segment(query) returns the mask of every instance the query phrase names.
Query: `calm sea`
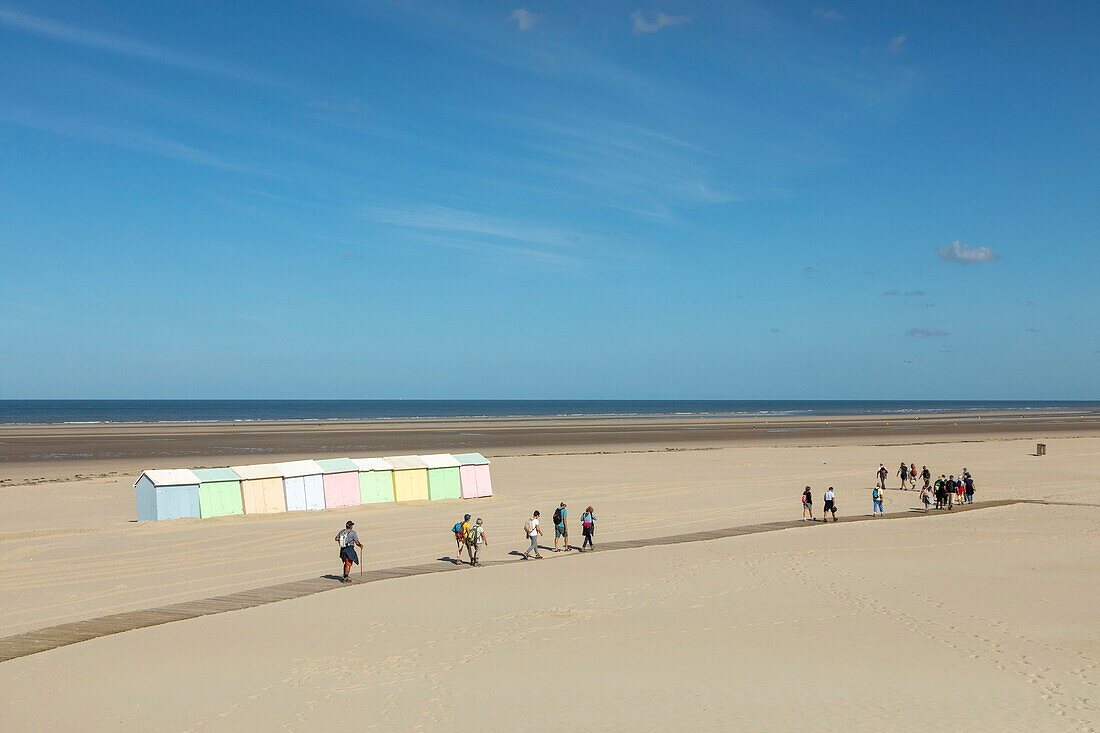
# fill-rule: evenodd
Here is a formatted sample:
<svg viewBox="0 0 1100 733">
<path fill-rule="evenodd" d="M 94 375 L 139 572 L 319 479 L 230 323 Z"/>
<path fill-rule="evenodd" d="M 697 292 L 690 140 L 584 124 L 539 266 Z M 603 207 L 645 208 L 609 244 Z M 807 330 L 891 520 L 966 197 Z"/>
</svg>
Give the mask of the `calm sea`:
<svg viewBox="0 0 1100 733">
<path fill-rule="evenodd" d="M 0 424 L 44 424 L 132 422 L 223 422 L 289 420 L 333 420 L 535 416 L 654 415 L 865 415 L 949 412 L 962 411 L 1011 411 L 1067 408 L 1089 413 L 1100 411 L 1100 401 L 874 401 L 735 400 L 0 400 Z"/>
</svg>

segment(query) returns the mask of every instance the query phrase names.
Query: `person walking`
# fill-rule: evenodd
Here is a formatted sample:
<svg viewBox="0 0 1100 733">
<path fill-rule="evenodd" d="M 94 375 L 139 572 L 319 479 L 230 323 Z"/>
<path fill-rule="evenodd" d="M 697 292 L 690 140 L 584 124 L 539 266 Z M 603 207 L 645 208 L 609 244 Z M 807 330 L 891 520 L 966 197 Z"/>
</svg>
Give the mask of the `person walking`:
<svg viewBox="0 0 1100 733">
<path fill-rule="evenodd" d="M 915 463 L 911 463 L 909 472 L 910 490 L 915 490 L 916 486 L 917 472 L 915 465 Z"/>
<path fill-rule="evenodd" d="M 568 551 L 572 549 L 569 544 L 568 533 L 568 512 L 566 502 L 561 502 L 559 506 L 555 511 L 553 516 L 554 530 L 554 553 L 559 552 L 558 544 L 559 538 L 563 540 L 563 550 Z"/>
<path fill-rule="evenodd" d="M 884 493 L 882 489 L 876 486 L 872 489 L 873 511 L 873 516 L 880 515 L 884 516 Z"/>
<path fill-rule="evenodd" d="M 813 514 L 812 490 L 810 486 L 806 486 L 801 497 L 803 513 L 802 519 L 805 521 L 808 515 L 810 521 L 815 521 Z"/>
<path fill-rule="evenodd" d="M 466 536 L 470 526 L 471 514 L 465 514 L 463 519 L 455 524 L 452 528 L 456 541 L 457 547 L 456 554 L 459 561 L 463 550 L 466 546 Z"/>
<path fill-rule="evenodd" d="M 580 551 L 585 551 L 585 548 L 594 549 L 593 539 L 596 520 L 593 508 L 590 504 L 581 515 L 583 541 Z"/>
<path fill-rule="evenodd" d="M 539 538 L 542 534 L 540 523 L 540 512 L 535 510 L 532 516 L 524 525 L 524 535 L 529 539 L 530 543 L 528 550 L 522 555 L 526 561 L 532 554 L 536 558 L 543 558 L 539 552 Z"/>
<path fill-rule="evenodd" d="M 824 505 L 823 506 L 823 521 L 828 523 L 828 516 L 831 512 L 834 524 L 837 520 L 836 513 L 835 495 L 833 487 L 830 486 L 825 492 L 823 496 Z"/>
<path fill-rule="evenodd" d="M 880 466 L 877 472 L 878 483 L 879 487 L 885 490 L 886 486 L 886 482 L 888 475 L 888 471 L 883 464 L 880 463 Z"/>
<path fill-rule="evenodd" d="M 967 472 L 964 479 L 965 489 L 965 500 L 967 504 L 973 504 L 973 497 L 975 492 L 974 481 L 972 477 Z"/>
<path fill-rule="evenodd" d="M 950 510 L 953 510 L 954 503 L 956 492 L 956 483 L 954 475 L 950 475 L 944 486 L 946 507 Z"/>
<path fill-rule="evenodd" d="M 909 469 L 907 465 L 903 462 L 901 462 L 899 469 L 897 473 L 900 478 L 901 484 L 901 489 L 905 490 L 908 480 L 909 476 Z"/>
<path fill-rule="evenodd" d="M 477 518 L 476 522 L 470 525 L 466 535 L 467 551 L 471 567 L 480 566 L 480 550 L 488 545 L 487 538 L 483 528 L 483 522 L 482 518 Z"/>
<path fill-rule="evenodd" d="M 920 489 L 920 499 L 924 508 L 924 512 L 928 512 L 931 502 L 930 491 L 931 491 L 927 484 Z"/>
<path fill-rule="evenodd" d="M 361 563 L 355 548 L 363 548 L 354 529 L 354 522 L 348 520 L 345 527 L 336 535 L 335 540 L 340 545 L 340 557 L 343 562 L 343 575 L 341 581 L 345 583 L 350 582 L 350 572 L 352 565 Z"/>
<path fill-rule="evenodd" d="M 931 473 L 927 466 L 923 466 L 921 474 L 923 481 L 924 488 L 927 489 L 931 488 Z"/>
</svg>

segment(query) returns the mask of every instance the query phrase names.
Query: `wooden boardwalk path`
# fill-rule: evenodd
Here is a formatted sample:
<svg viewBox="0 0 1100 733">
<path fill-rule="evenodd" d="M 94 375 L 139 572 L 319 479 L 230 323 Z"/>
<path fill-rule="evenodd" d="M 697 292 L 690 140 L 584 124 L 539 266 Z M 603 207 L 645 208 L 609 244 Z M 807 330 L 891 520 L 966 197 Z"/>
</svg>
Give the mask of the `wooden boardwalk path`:
<svg viewBox="0 0 1100 733">
<path fill-rule="evenodd" d="M 452 561 L 440 560 L 432 563 L 368 571 L 353 577 L 354 583 L 342 584 L 336 576 L 326 576 L 268 586 L 230 594 L 143 610 L 121 613 L 54 626 L 0 638 L 0 662 L 6 661 L 105 636 L 176 621 L 244 609 L 366 583 L 425 574 L 458 570 L 468 566 Z M 598 552 L 705 541 L 794 528 L 821 527 L 825 523 L 794 520 L 765 523 L 662 537 L 599 543 Z M 949 514 L 1023 503 L 1046 503 L 1026 500 L 1002 500 L 960 506 Z M 908 511 L 890 514 L 876 521 L 947 515 L 944 511 L 928 512 Z M 843 517 L 841 524 L 873 520 L 870 515 Z M 517 559 L 486 562 L 486 566 L 523 562 Z"/>
</svg>

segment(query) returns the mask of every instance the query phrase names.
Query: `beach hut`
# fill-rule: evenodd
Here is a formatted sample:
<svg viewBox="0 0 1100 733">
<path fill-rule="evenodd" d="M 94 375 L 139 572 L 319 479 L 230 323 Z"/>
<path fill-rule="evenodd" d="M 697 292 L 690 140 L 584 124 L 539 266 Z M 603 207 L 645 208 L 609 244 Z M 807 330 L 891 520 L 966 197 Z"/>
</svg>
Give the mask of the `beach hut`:
<svg viewBox="0 0 1100 733">
<path fill-rule="evenodd" d="M 393 466 L 383 458 L 363 458 L 361 459 L 352 459 L 359 471 L 359 487 L 361 504 L 392 502 L 395 500 L 394 491 Z"/>
<path fill-rule="evenodd" d="M 192 471 L 185 469 L 145 470 L 135 483 L 137 517 L 138 521 L 150 521 L 200 517 L 199 494 L 200 479 Z"/>
<path fill-rule="evenodd" d="M 323 483 L 323 468 L 312 459 L 274 464 L 282 473 L 284 495 L 287 511 L 314 510 L 322 510 L 326 508 L 325 494 Z"/>
<path fill-rule="evenodd" d="M 361 504 L 359 484 L 359 470 L 355 463 L 348 458 L 317 460 L 318 465 L 323 469 L 323 480 L 325 503 L 328 508 L 356 506 Z"/>
<path fill-rule="evenodd" d="M 211 469 L 194 469 L 193 472 L 199 480 L 199 503 L 201 518 L 232 515 L 240 515 L 244 513 L 241 489 L 241 477 L 230 468 L 213 468 Z"/>
<path fill-rule="evenodd" d="M 258 464 L 260 465 L 237 466 L 231 467 L 241 478 L 241 489 L 243 505 L 245 514 L 281 513 L 286 511 L 286 506 L 282 474 L 279 468 L 272 464 Z"/>
<path fill-rule="evenodd" d="M 445 454 L 421 455 L 422 459 L 428 467 L 428 482 L 429 496 L 430 500 L 449 499 L 461 499 L 460 470 L 460 464 L 453 455 Z"/>
<path fill-rule="evenodd" d="M 419 456 L 397 456 L 385 458 L 394 467 L 394 489 L 396 501 L 429 500 L 427 465 Z"/>
<path fill-rule="evenodd" d="M 461 464 L 460 471 L 462 498 L 466 499 L 492 496 L 492 488 L 489 469 L 489 460 L 479 453 L 468 453 L 464 454 L 457 454 L 453 457 Z"/>
</svg>

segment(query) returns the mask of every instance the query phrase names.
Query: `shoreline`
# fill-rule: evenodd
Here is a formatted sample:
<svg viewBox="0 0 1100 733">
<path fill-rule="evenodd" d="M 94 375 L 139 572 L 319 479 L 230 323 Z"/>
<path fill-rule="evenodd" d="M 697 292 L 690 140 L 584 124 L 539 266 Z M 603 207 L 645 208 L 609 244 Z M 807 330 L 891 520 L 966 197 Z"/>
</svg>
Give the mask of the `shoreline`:
<svg viewBox="0 0 1100 733">
<path fill-rule="evenodd" d="M 1053 409 L 1045 410 L 887 415 L 758 416 L 611 416 L 386 420 L 274 421 L 227 423 L 115 423 L 0 426 L 0 467 L 29 470 L 111 462 L 131 469 L 269 462 L 304 457 L 390 455 L 414 453 L 478 451 L 492 457 L 541 455 L 552 449 L 558 453 L 618 452 L 625 448 L 654 451 L 743 443 L 759 445 L 789 445 L 807 441 L 844 443 L 873 440 L 875 444 L 928 442 L 929 437 L 953 442 L 1002 436 L 1015 439 L 1100 433 L 1100 413 Z M 0 477 L 0 486 L 11 485 L 15 476 Z"/>
</svg>

